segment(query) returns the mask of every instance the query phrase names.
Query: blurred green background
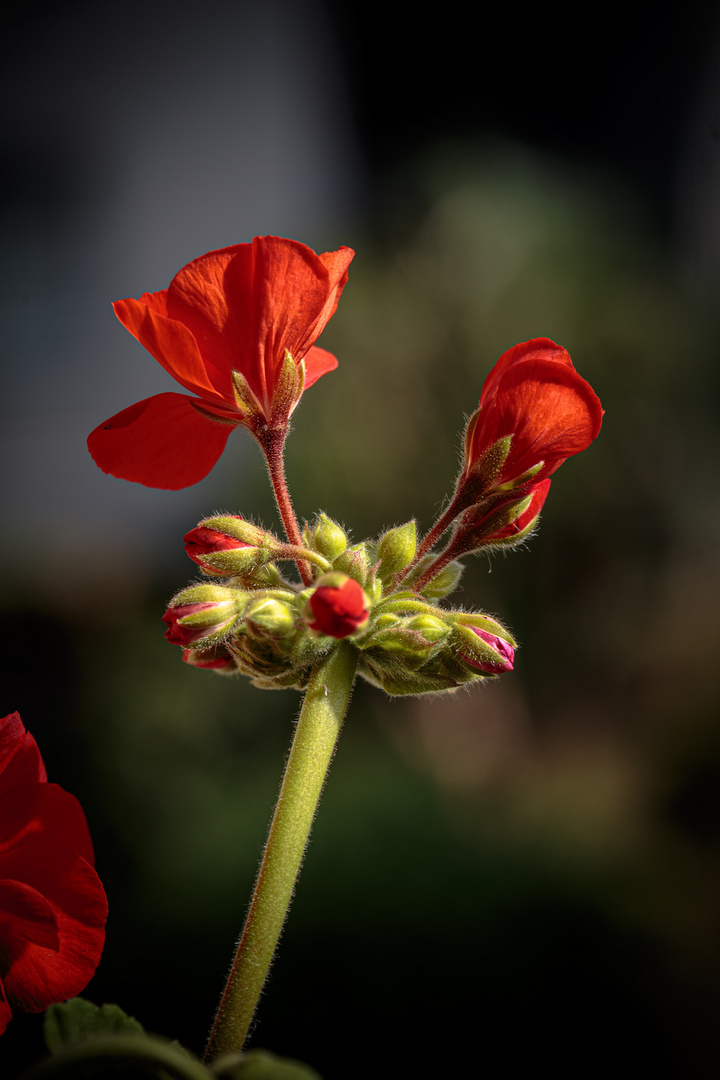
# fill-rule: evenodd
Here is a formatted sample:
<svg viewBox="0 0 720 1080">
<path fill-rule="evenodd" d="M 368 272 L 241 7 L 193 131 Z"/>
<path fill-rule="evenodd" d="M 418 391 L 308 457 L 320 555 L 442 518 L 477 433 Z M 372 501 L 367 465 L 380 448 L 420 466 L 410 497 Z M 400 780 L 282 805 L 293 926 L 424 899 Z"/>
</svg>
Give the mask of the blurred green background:
<svg viewBox="0 0 720 1080">
<path fill-rule="evenodd" d="M 168 269 L 124 255 L 123 279 L 68 313 L 106 396 L 97 405 L 48 304 L 62 308 L 64 277 L 49 257 L 13 287 L 46 315 L 48 333 L 18 331 L 7 367 L 10 388 L 55 348 L 68 362 L 47 365 L 53 401 L 39 398 L 40 417 L 64 417 L 78 442 L 76 465 L 62 463 L 81 494 L 55 506 L 36 495 L 53 471 L 52 426 L 23 427 L 27 438 L 47 439 L 41 469 L 15 444 L 2 530 L 6 577 L 2 592 L 5 711 L 17 708 L 39 741 L 51 777 L 79 796 L 88 816 L 110 905 L 106 951 L 87 997 L 119 1003 L 148 1027 L 201 1051 L 252 884 L 300 697 L 294 692 L 270 693 L 183 666 L 159 623 L 169 597 L 195 576 L 181 549 L 182 533 L 221 507 L 278 527 L 260 455 L 240 430 L 212 478 L 182 494 L 139 491 L 102 475 L 80 456 L 85 431 L 111 413 L 168 384 L 140 385 L 153 363 L 113 321 L 106 300 L 166 286 L 175 268 L 208 248 L 251 238 L 252 232 L 283 231 L 321 250 L 347 243 L 358 251 L 338 312 L 321 340 L 341 366 L 305 395 L 287 448 L 289 481 L 299 517 L 325 510 L 361 539 L 414 516 L 427 529 L 453 485 L 463 424 L 495 359 L 514 343 L 545 334 L 565 346 L 601 398 L 607 416 L 598 442 L 557 472 L 537 537 L 506 557 L 470 560 L 457 601 L 500 616 L 521 641 L 515 672 L 485 687 L 433 699 L 392 699 L 359 684 L 325 793 L 295 902 L 260 1010 L 253 1044 L 308 1061 L 327 1079 L 462 1074 L 469 1053 L 472 1074 L 544 1067 L 562 1075 L 605 1075 L 610 1068 L 662 1077 L 707 1077 L 720 1067 L 720 756 L 718 427 L 718 313 L 713 188 L 718 145 L 696 116 L 710 116 L 717 101 L 687 74 L 701 67 L 706 26 L 692 5 L 684 38 L 663 6 L 647 46 L 641 4 L 622 32 L 604 30 L 573 93 L 535 89 L 545 58 L 503 92 L 483 76 L 472 112 L 458 74 L 454 102 L 437 72 L 435 107 L 389 72 L 383 118 L 371 72 L 400 37 L 400 16 L 369 46 L 374 10 L 366 12 L 363 61 L 351 16 L 319 4 L 312 15 L 335 43 L 334 61 L 346 81 L 347 114 L 327 142 L 355 146 L 348 166 L 358 190 L 325 216 L 314 206 L 272 205 L 191 238 L 173 231 Z M 38 246 L 47 255 L 66 249 L 88 275 L 76 199 L 25 204 L 25 220 L 61 222 Z M 637 63 L 627 85 L 661 86 L 660 61 L 676 60 L 668 99 L 588 91 L 592 78 L 606 91 L 629 51 Z M 38 1018 L 18 1017 L 0 1046 L 11 1073 L 40 1052 Z M 117 202 L 96 196 L 92 220 L 118 229 Z M 218 44 L 233 5 L 215 4 L 207 42 Z M 92 347 L 100 319 L 112 340 L 110 365 Z M 81 93 L 89 98 L 99 76 L 89 71 Z M 12 240 L 22 252 L 28 232 L 17 227 Z M 533 54 L 531 25 L 518 46 Z M 90 11 L 71 4 L 77 26 Z"/>
</svg>

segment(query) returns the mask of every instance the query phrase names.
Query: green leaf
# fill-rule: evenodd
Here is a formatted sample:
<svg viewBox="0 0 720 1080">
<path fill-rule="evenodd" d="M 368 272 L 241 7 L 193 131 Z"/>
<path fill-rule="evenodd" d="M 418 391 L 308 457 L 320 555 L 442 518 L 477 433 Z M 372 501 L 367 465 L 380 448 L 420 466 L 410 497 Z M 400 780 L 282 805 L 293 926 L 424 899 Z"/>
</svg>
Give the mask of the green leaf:
<svg viewBox="0 0 720 1080">
<path fill-rule="evenodd" d="M 51 1053 L 58 1053 L 70 1045 L 102 1035 L 116 1034 L 143 1035 L 144 1029 L 136 1019 L 127 1015 L 119 1006 L 112 1004 L 105 1004 L 99 1007 L 79 996 L 65 1003 L 51 1005 L 45 1013 L 44 1026 L 44 1035 L 46 1044 Z"/>
<path fill-rule="evenodd" d="M 215 1080 L 321 1080 L 319 1074 L 309 1066 L 291 1059 L 281 1058 L 267 1051 L 261 1050 L 254 1050 L 240 1055 L 229 1055 L 218 1060 L 212 1067 L 212 1073 Z"/>
<path fill-rule="evenodd" d="M 23 1076 L 23 1080 L 213 1080 L 212 1074 L 195 1058 L 177 1044 L 152 1036 L 131 1034 L 126 1032 L 87 1037 L 73 1043 L 41 1062 Z"/>
</svg>

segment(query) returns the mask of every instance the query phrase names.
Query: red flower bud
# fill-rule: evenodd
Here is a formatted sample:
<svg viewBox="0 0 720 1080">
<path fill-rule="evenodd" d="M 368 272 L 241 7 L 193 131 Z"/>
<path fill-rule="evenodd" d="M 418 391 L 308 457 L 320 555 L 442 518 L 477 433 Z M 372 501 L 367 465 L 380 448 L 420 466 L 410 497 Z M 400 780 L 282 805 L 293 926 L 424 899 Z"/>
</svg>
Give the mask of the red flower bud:
<svg viewBox="0 0 720 1080">
<path fill-rule="evenodd" d="M 586 449 L 599 433 L 604 411 L 591 386 L 576 372 L 568 352 L 547 338 L 539 338 L 517 345 L 502 355 L 486 378 L 481 394 L 479 408 L 467 426 L 464 475 L 468 479 L 476 466 L 482 470 L 489 467 L 479 464 L 486 453 L 494 454 L 497 448 L 499 457 L 491 483 L 492 487 L 509 484 L 532 472 L 532 481 L 537 483 L 550 475 L 569 457 Z"/>
<path fill-rule="evenodd" d="M 531 488 L 520 492 L 520 498 L 516 492 L 504 499 L 492 495 L 485 501 L 491 505 L 483 512 L 483 503 L 466 511 L 462 518 L 453 544 L 459 554 L 499 541 L 521 539 L 531 531 L 545 502 L 552 480 L 547 478 Z"/>
<path fill-rule="evenodd" d="M 472 667 L 493 674 L 498 674 L 513 670 L 514 664 L 514 649 L 511 644 L 498 636 L 478 628 L 470 626 L 466 627 L 499 654 L 501 660 L 497 662 L 487 659 L 481 659 L 462 654 L 463 661 Z"/>
<path fill-rule="evenodd" d="M 107 902 L 101 882 L 95 872 L 93 851 L 85 817 L 78 801 L 58 785 L 47 783 L 45 768 L 34 738 L 26 732 L 17 712 L 0 721 L 0 958 L 0 1034 L 12 1017 L 11 1008 L 34 1013 L 79 994 L 93 975 L 104 945 Z"/>
<path fill-rule="evenodd" d="M 361 586 L 353 579 L 339 573 L 332 573 L 323 576 L 309 599 L 305 615 L 308 626 L 314 631 L 338 639 L 345 638 L 360 629 L 368 620 L 369 601 Z"/>
</svg>

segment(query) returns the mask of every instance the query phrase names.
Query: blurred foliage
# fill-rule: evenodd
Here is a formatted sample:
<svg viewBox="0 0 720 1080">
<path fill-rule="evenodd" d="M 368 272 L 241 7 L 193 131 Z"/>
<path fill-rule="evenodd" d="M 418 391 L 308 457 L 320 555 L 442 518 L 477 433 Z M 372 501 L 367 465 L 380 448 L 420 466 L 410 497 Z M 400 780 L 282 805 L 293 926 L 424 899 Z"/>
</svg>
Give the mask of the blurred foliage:
<svg viewBox="0 0 720 1080">
<path fill-rule="evenodd" d="M 588 1076 L 613 1067 L 622 1046 L 625 1064 L 661 1076 L 700 1077 L 720 1061 L 715 1013 L 720 1002 L 720 730 L 718 505 L 717 492 L 718 323 L 716 305 L 618 182 L 514 147 L 488 146 L 480 150 L 444 147 L 396 177 L 382 242 L 360 241 L 348 288 L 321 344 L 338 354 L 341 366 L 303 399 L 288 446 L 288 477 L 301 517 L 324 509 L 360 539 L 415 515 L 426 529 L 453 485 L 463 418 L 475 408 L 484 376 L 501 352 L 517 342 L 545 334 L 564 345 L 607 409 L 600 440 L 556 475 L 539 533 L 526 549 L 468 566 L 460 600 L 502 616 L 522 641 L 515 673 L 492 686 L 450 697 L 389 702 L 369 686 L 358 686 L 322 805 L 297 897 L 257 1024 L 261 1044 L 311 1063 L 329 1080 L 374 1075 L 414 1075 L 418 1067 L 457 1072 L 470 1045 L 488 1068 L 546 1060 Z M 41 745 L 51 775 L 83 799 L 111 903 L 107 951 L 87 997 L 117 1001 L 147 1027 L 200 1049 L 243 916 L 299 699 L 294 691 L 272 694 L 185 667 L 161 636 L 163 602 L 183 581 L 157 581 L 140 601 L 119 567 L 104 567 L 113 580 L 111 605 L 96 591 L 76 605 L 53 602 L 52 590 L 5 614 L 6 646 L 21 711 Z M 38 699 L 38 672 L 58 669 L 62 703 L 45 684 L 47 728 L 38 731 L 23 710 L 23 690 Z M 228 508 L 273 523 L 266 494 L 255 504 Z"/>
</svg>

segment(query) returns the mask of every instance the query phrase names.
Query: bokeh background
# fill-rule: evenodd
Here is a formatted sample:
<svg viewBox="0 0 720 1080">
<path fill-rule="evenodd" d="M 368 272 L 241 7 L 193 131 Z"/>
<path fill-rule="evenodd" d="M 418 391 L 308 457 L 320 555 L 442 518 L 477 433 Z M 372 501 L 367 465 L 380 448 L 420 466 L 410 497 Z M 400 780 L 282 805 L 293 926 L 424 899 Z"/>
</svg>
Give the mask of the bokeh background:
<svg viewBox="0 0 720 1080">
<path fill-rule="evenodd" d="M 303 401 L 288 448 L 289 480 L 301 517 L 326 509 L 360 539 L 413 516 L 427 528 L 453 483 L 461 429 L 491 364 L 510 344 L 544 334 L 562 343 L 602 398 L 607 418 L 599 442 L 557 474 L 539 533 L 523 551 L 468 566 L 459 601 L 500 615 L 523 642 L 513 675 L 451 698 L 390 700 L 360 684 L 340 743 L 295 903 L 260 1011 L 252 1043 L 312 1063 L 327 1080 L 554 1070 L 557 1075 L 633 1074 L 686 1078 L 714 1076 L 720 1066 L 720 618 L 718 470 L 720 201 L 720 17 L 707 3 L 606 3 L 584 27 L 552 7 L 418 10 L 402 4 L 227 0 L 110 4 L 5 2 L 1 108 L 3 262 L 2 307 L 2 715 L 17 708 L 40 744 L 51 776 L 83 800 L 111 907 L 106 950 L 87 997 L 119 1003 L 149 1028 L 201 1050 L 242 920 L 299 700 L 184 667 L 159 622 L 169 596 L 194 578 L 180 539 L 199 518 L 221 508 L 277 524 L 259 454 L 241 430 L 207 480 L 181 493 L 156 492 L 102 475 L 85 452 L 85 435 L 109 414 L 174 384 L 113 317 L 110 300 L 165 288 L 179 267 L 202 252 L 269 232 L 294 237 L 321 251 L 347 244 L 358 250 L 347 291 L 322 342 L 341 362 Z M 1 1074 L 11 1076 L 42 1052 L 39 1017 L 17 1017 L 0 1043 Z"/>
</svg>

